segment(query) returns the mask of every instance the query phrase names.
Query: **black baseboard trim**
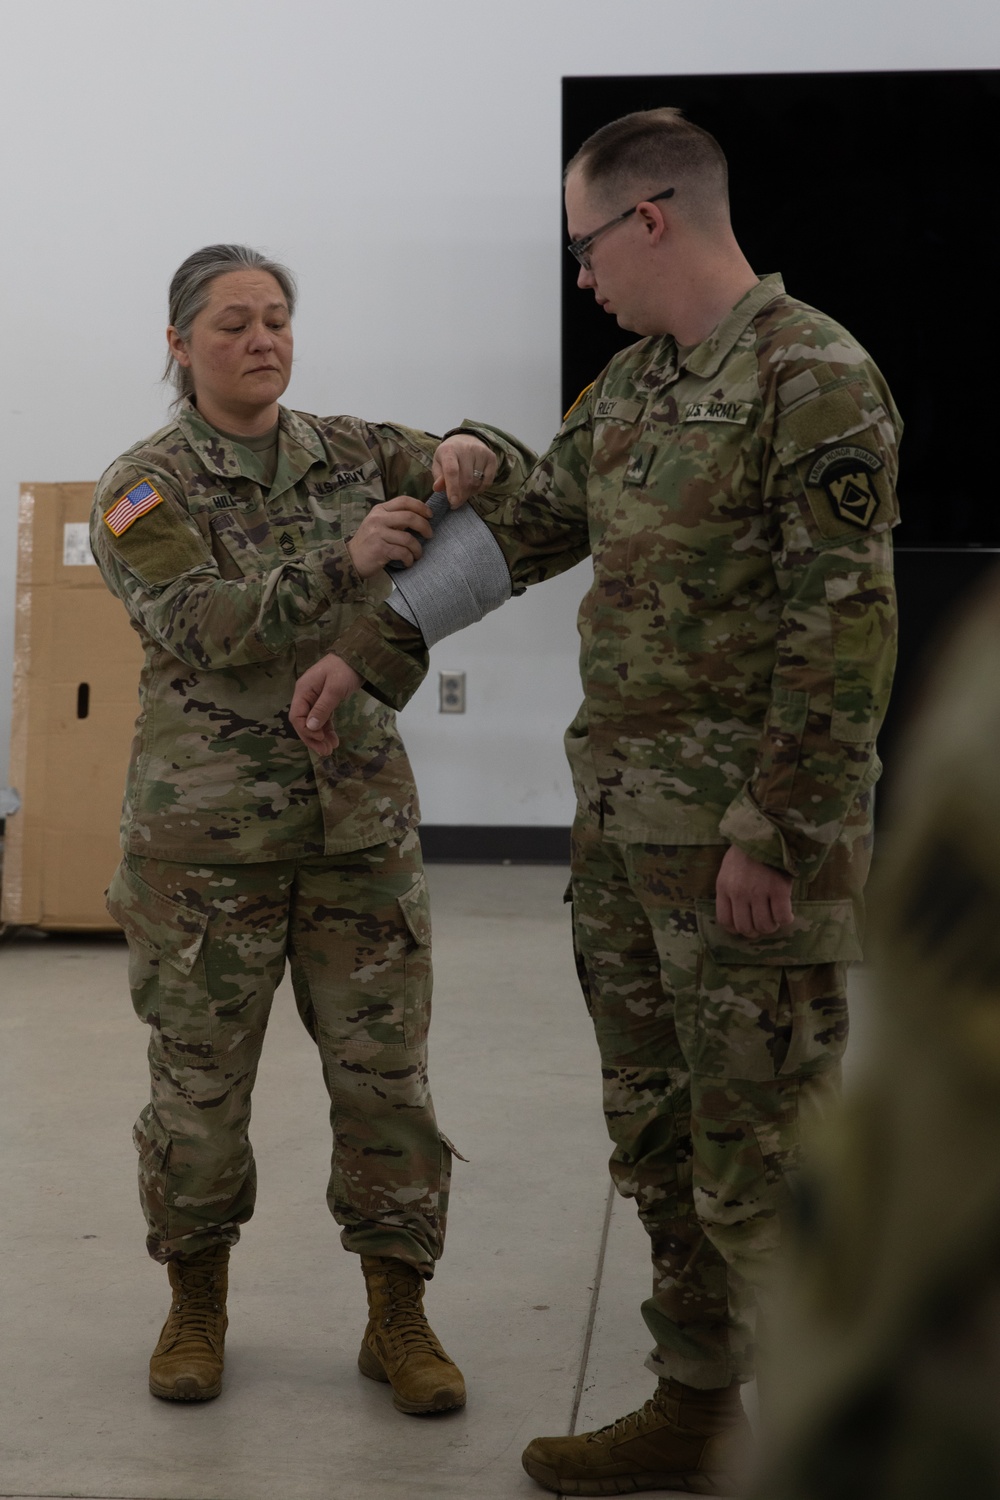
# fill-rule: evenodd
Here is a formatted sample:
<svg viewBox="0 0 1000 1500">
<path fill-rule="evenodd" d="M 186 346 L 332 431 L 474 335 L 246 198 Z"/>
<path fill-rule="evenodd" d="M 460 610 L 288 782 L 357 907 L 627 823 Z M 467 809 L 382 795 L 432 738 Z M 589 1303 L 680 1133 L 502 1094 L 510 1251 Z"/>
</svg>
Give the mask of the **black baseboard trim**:
<svg viewBox="0 0 1000 1500">
<path fill-rule="evenodd" d="M 570 827 L 547 826 L 471 825 L 423 825 L 419 829 L 424 860 L 429 863 L 438 862 L 489 864 L 543 864 L 568 865 L 570 857 Z"/>
</svg>

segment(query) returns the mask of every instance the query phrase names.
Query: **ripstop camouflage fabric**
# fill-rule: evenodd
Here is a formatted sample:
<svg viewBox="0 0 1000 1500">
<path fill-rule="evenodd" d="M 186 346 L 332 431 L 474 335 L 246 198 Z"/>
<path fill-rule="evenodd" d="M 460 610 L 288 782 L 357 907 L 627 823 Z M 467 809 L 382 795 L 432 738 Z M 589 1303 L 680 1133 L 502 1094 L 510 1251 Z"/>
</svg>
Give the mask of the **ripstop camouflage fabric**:
<svg viewBox="0 0 1000 1500">
<path fill-rule="evenodd" d="M 432 489 L 432 455 L 439 439 L 402 427 L 281 410 L 277 467 L 268 485 L 260 455 L 209 427 L 188 400 L 171 423 L 121 456 L 97 486 L 91 531 L 93 550 L 109 588 L 121 598 L 145 647 L 140 706 L 122 816 L 123 861 L 109 891 L 109 908 L 129 936 L 132 1003 L 150 1027 L 151 1101 L 135 1127 L 150 1254 L 162 1260 L 234 1239 L 254 1208 L 255 1174 L 248 1130 L 250 1099 L 273 992 L 288 961 L 301 1017 L 319 1046 L 331 1107 L 335 1152 L 328 1201 L 351 1251 L 403 1259 L 429 1276 L 442 1247 L 451 1155 L 437 1128 L 427 1085 L 426 1037 L 431 985 L 429 913 L 420 860 L 416 788 L 391 710 L 362 693 L 351 703 L 343 745 L 332 758 L 313 757 L 291 728 L 287 715 L 297 674 L 323 654 L 351 618 L 390 589 L 384 574 L 365 583 L 353 569 L 346 544 L 373 504 L 404 491 L 423 499 Z"/>
<path fill-rule="evenodd" d="M 271 1004 L 288 960 L 300 1018 L 317 1044 L 332 1107 L 333 1153 L 328 1201 L 346 1248 L 359 1254 L 394 1256 L 430 1275 L 443 1247 L 452 1152 L 438 1131 L 427 1079 L 427 1039 L 431 1002 L 430 917 L 416 831 L 401 841 L 341 856 L 211 867 L 126 856 L 111 884 L 108 908 L 129 937 L 131 994 L 137 1014 L 150 1028 L 151 1099 L 136 1124 L 140 1195 L 148 1226 L 147 1249 L 160 1261 L 235 1239 L 255 1208 L 256 1173 L 249 1133 L 251 1098 Z"/>
<path fill-rule="evenodd" d="M 871 854 L 871 789 L 880 771 L 875 745 L 894 669 L 896 626 L 891 551 L 900 422 L 884 380 L 866 352 L 835 321 L 786 295 L 779 276 L 763 278 L 700 345 L 680 349 L 670 337 L 644 339 L 619 354 L 581 397 L 516 498 L 473 501 L 505 552 L 516 590 L 557 574 L 590 553 L 595 575 L 579 613 L 584 703 L 565 738 L 577 796 L 572 893 L 578 960 L 600 1043 L 615 1185 L 636 1200 L 653 1242 L 654 1290 L 643 1311 L 657 1342 L 651 1367 L 695 1386 L 710 1387 L 750 1373 L 755 1303 L 765 1288 L 805 1115 L 831 1097 L 846 1036 L 846 963 L 860 955 L 862 889 Z M 720 933 L 710 915 L 719 862 L 730 844 L 793 876 L 794 932 L 752 943 Z M 419 633 L 385 608 L 348 629 L 335 648 L 385 701 L 401 707 L 425 669 Z M 503 455 L 513 440 L 484 430 Z"/>
<path fill-rule="evenodd" d="M 603 837 L 596 820 L 576 819 L 572 849 L 573 930 L 578 972 L 599 1046 L 605 1119 L 614 1145 L 609 1168 L 618 1193 L 634 1201 L 651 1243 L 654 1285 L 641 1313 L 656 1343 L 646 1363 L 655 1373 L 706 1389 L 753 1377 L 758 1303 L 771 1296 L 772 1273 L 789 1201 L 788 1180 L 798 1166 L 802 1120 L 821 1117 L 836 1096 L 847 1033 L 846 964 L 862 955 L 854 921 L 870 860 L 870 796 L 857 803 L 830 855 L 812 882 L 793 882 L 794 924 L 781 936 L 748 941 L 722 930 L 715 917 L 715 885 L 724 849 L 717 845 L 623 844 Z"/>
<path fill-rule="evenodd" d="M 342 748 L 326 761 L 313 757 L 291 728 L 287 714 L 297 676 L 323 654 L 358 611 L 389 593 L 385 574 L 364 582 L 353 569 L 345 544 L 375 503 L 405 492 L 423 500 L 432 490 L 431 461 L 438 439 L 412 429 L 342 416 L 323 419 L 281 408 L 278 467 L 270 488 L 263 484 L 260 457 L 206 425 L 188 400 L 168 426 L 133 447 L 110 467 L 97 486 L 91 532 L 94 555 L 111 590 L 122 599 L 145 646 L 138 721 L 123 809 L 122 840 L 126 851 L 155 858 L 239 862 L 348 851 L 400 837 L 419 817 L 411 770 L 390 711 L 363 693 L 352 699 Z M 142 479 L 152 484 L 164 500 L 116 537 L 102 518 Z"/>
<path fill-rule="evenodd" d="M 853 801 L 878 775 L 874 739 L 884 713 L 894 664 L 895 610 L 889 531 L 895 521 L 897 415 L 882 378 L 868 356 L 835 322 L 784 295 L 779 277 L 767 277 L 696 349 L 678 350 L 670 338 L 644 340 L 616 357 L 573 411 L 517 501 L 489 516 L 518 584 L 549 575 L 552 544 L 560 538 L 572 558 L 589 550 L 596 574 L 579 616 L 584 706 L 566 741 L 581 803 L 597 807 L 607 836 L 626 841 L 739 844 L 758 859 L 807 877 L 819 867 Z"/>
<path fill-rule="evenodd" d="M 927 668 L 894 783 L 873 898 L 870 1053 L 863 1074 L 813 1146 L 801 1196 L 803 1206 L 782 1272 L 785 1295 L 767 1378 L 769 1397 L 764 1460 L 752 1493 L 755 1500 L 932 1500 L 940 1496 L 991 1497 L 1000 1494 L 1000 1431 L 996 1417 L 1000 1366 L 1000 922 L 1000 573 L 994 573 Z"/>
<path fill-rule="evenodd" d="M 579 614 L 584 703 L 566 738 L 580 808 L 597 812 L 607 836 L 623 841 L 738 844 L 754 857 L 807 878 L 818 869 L 857 797 L 879 776 L 874 740 L 886 707 L 895 659 L 895 610 L 890 535 L 898 516 L 895 494 L 899 419 L 883 378 L 865 351 L 833 320 L 786 295 L 779 276 L 768 276 L 749 292 L 702 345 L 680 351 L 670 337 L 644 339 L 619 354 L 583 396 L 515 499 L 473 500 L 506 554 L 516 589 L 555 575 L 590 553 L 595 573 Z M 402 707 L 425 670 L 417 633 L 386 610 L 374 622 L 363 617 L 339 638 L 336 649 L 384 700 Z M 510 462 L 512 439 L 480 429 Z"/>
</svg>

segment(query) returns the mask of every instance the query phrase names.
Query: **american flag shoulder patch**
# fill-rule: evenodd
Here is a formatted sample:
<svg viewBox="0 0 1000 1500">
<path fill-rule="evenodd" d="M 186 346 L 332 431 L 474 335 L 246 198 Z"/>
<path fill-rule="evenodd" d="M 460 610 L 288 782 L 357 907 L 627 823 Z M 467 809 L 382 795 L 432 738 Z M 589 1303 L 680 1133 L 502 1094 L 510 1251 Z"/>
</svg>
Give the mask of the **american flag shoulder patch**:
<svg viewBox="0 0 1000 1500">
<path fill-rule="evenodd" d="M 121 536 L 138 519 L 163 501 L 163 497 L 148 479 L 143 479 L 118 499 L 104 515 L 104 522 L 116 537 Z"/>
</svg>

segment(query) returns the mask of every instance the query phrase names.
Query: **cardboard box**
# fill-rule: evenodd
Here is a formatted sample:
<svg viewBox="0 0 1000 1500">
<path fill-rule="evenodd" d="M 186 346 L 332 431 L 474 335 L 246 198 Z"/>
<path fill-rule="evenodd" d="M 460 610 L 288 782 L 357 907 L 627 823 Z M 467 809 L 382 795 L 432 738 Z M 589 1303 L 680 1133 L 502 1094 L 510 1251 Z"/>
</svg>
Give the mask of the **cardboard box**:
<svg viewBox="0 0 1000 1500">
<path fill-rule="evenodd" d="M 109 593 L 90 552 L 87 536 L 93 483 L 40 484 L 22 484 L 20 499 L 10 784 L 20 797 L 20 811 L 7 817 L 0 919 L 5 923 L 55 930 L 118 930 L 104 908 L 104 892 L 118 862 L 120 809 L 136 714 L 142 647 L 121 602 Z"/>
</svg>

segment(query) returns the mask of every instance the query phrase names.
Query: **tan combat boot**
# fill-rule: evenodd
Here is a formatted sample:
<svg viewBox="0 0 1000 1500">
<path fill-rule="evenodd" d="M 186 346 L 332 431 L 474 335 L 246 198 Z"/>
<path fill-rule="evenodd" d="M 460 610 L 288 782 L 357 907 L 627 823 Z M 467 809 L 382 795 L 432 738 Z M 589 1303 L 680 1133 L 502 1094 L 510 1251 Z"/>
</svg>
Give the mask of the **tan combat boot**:
<svg viewBox="0 0 1000 1500">
<path fill-rule="evenodd" d="M 446 1354 L 428 1324 L 423 1308 L 423 1278 L 417 1270 L 396 1258 L 362 1257 L 370 1314 L 357 1363 L 364 1376 L 391 1384 L 395 1408 L 407 1414 L 435 1413 L 464 1406 L 467 1398 L 462 1374 Z"/>
<path fill-rule="evenodd" d="M 568 1496 L 625 1494 L 646 1490 L 670 1490 L 709 1495 L 733 1494 L 740 1488 L 749 1455 L 751 1434 L 742 1406 L 737 1382 L 721 1389 L 701 1391 L 671 1379 L 660 1381 L 658 1392 L 642 1408 L 597 1431 L 573 1436 L 534 1439 L 521 1457 L 526 1472 L 545 1488 Z"/>
<path fill-rule="evenodd" d="M 218 1244 L 198 1253 L 168 1262 L 167 1269 L 173 1296 L 171 1309 L 150 1362 L 149 1388 L 153 1395 L 169 1400 L 204 1401 L 220 1394 L 222 1382 L 224 1338 L 228 1322 L 226 1311 L 229 1244 Z"/>
</svg>

